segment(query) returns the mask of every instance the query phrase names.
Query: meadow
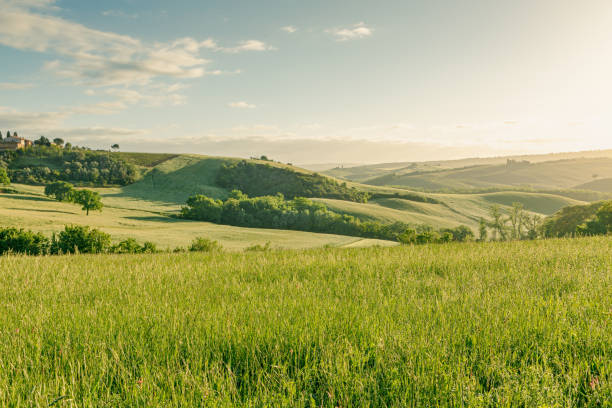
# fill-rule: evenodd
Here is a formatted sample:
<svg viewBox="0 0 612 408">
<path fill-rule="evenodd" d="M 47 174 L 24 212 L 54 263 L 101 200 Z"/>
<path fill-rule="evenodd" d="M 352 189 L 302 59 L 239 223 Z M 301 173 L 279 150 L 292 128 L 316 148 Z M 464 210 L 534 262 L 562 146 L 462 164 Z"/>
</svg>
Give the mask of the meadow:
<svg viewBox="0 0 612 408">
<path fill-rule="evenodd" d="M 611 407 L 612 399 L 612 238 L 599 238 L 344 249 L 330 248 L 288 251 L 126 255 L 89 255 L 42 257 L 0 256 L 0 406 L 15 407 L 203 407 L 322 407 L 427 407 Z"/>
</svg>

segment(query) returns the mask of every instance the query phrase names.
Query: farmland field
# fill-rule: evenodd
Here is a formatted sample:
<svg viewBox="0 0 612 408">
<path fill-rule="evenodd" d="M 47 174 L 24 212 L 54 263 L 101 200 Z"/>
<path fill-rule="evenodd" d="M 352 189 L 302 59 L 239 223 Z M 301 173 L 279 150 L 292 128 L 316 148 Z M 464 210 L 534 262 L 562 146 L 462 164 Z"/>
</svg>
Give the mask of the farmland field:
<svg viewBox="0 0 612 408">
<path fill-rule="evenodd" d="M 104 407 L 275 406 L 300 407 L 403 406 L 611 407 L 612 394 L 612 238 L 596 238 L 521 242 L 454 244 L 382 248 L 287 250 L 251 253 L 124 255 L 92 255 L 41 257 L 0 257 L 0 406 L 23 407 Z"/>
</svg>

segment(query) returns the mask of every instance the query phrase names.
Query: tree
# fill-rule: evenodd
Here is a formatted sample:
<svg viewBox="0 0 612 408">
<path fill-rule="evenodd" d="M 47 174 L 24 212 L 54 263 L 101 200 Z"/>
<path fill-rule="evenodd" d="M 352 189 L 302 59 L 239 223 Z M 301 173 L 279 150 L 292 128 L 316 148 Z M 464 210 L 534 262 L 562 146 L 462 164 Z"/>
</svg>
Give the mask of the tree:
<svg viewBox="0 0 612 408">
<path fill-rule="evenodd" d="M 51 144 L 51 143 L 48 138 L 47 138 L 44 136 L 40 136 L 40 138 L 39 139 L 34 141 L 34 144 L 40 146 L 50 146 Z"/>
<path fill-rule="evenodd" d="M 6 135 L 6 139 L 7 138 L 11 137 L 10 131 L 7 131 Z"/>
<path fill-rule="evenodd" d="M 115 150 L 119 150 L 120 148 L 119 144 L 113 144 L 111 147 L 111 149 Z"/>
<path fill-rule="evenodd" d="M 521 239 L 523 236 L 523 229 L 526 219 L 526 215 L 524 211 L 524 207 L 522 203 L 518 202 L 514 202 L 512 205 L 512 209 L 510 215 L 508 219 L 511 224 L 511 235 L 512 239 Z"/>
<path fill-rule="evenodd" d="M 72 144 L 68 142 L 68 144 L 67 142 L 64 146 L 64 148 L 67 150 L 71 150 L 72 148 Z"/>
<path fill-rule="evenodd" d="M 507 238 L 506 226 L 499 206 L 498 205 L 494 205 L 490 207 L 490 214 L 492 219 L 489 225 L 494 231 L 494 240 L 496 240 L 499 233 L 499 239 L 506 240 Z"/>
<path fill-rule="evenodd" d="M 44 191 L 45 195 L 54 197 L 58 201 L 65 202 L 69 202 L 73 201 L 75 192 L 72 184 L 63 181 L 59 181 L 50 184 L 46 186 Z"/>
<path fill-rule="evenodd" d="M 482 242 L 486 241 L 487 239 L 487 225 L 484 219 L 482 218 L 480 218 L 479 225 L 479 236 L 478 240 Z"/>
<path fill-rule="evenodd" d="M 95 211 L 101 211 L 103 207 L 99 193 L 89 190 L 79 190 L 75 192 L 73 201 L 78 204 L 82 205 L 82 210 L 86 211 L 86 215 L 88 215 L 90 210 Z"/>
<path fill-rule="evenodd" d="M 0 185 L 10 185 L 10 181 L 11 182 L 6 170 L 4 167 L 0 167 Z"/>
<path fill-rule="evenodd" d="M 54 144 L 61 147 L 64 145 L 64 140 L 61 138 L 54 138 L 53 141 Z"/>
<path fill-rule="evenodd" d="M 531 217 L 527 215 L 525 220 L 525 224 L 527 229 L 527 238 L 531 240 L 537 239 L 539 235 L 540 226 L 542 219 L 539 215 L 535 215 L 531 216 Z"/>
<path fill-rule="evenodd" d="M 2 141 L 3 137 L 2 138 L 2 133 L 0 130 L 0 141 Z"/>
</svg>

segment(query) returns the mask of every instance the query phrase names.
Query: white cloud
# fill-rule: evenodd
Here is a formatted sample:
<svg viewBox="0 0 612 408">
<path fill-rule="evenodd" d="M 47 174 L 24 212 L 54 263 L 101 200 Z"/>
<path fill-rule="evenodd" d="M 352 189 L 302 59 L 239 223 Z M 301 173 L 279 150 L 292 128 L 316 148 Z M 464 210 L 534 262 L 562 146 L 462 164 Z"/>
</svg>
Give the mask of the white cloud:
<svg viewBox="0 0 612 408">
<path fill-rule="evenodd" d="M 237 101 L 239 102 L 231 102 L 227 104 L 227 106 L 232 108 L 247 109 L 252 109 L 256 108 L 256 105 L 247 103 L 248 102 L 241 101 Z"/>
<path fill-rule="evenodd" d="M 0 90 L 19 90 L 28 89 L 34 87 L 34 84 L 30 83 L 16 83 L 4 82 L 0 82 Z"/>
<path fill-rule="evenodd" d="M 296 32 L 298 29 L 295 27 L 290 25 L 288 26 L 281 27 L 281 30 L 291 34 Z"/>
<path fill-rule="evenodd" d="M 54 3 L 50 0 L 0 0 L 0 44 L 18 49 L 56 54 L 59 57 L 44 64 L 44 68 L 78 83 L 85 83 L 96 86 L 102 86 L 124 84 L 146 84 L 158 77 L 183 78 L 197 78 L 206 75 L 218 75 L 224 72 L 220 70 L 207 71 L 205 67 L 210 62 L 200 56 L 201 49 L 210 49 L 231 53 L 246 51 L 266 51 L 274 48 L 258 40 L 247 40 L 232 48 L 218 47 L 213 39 L 202 42 L 188 37 L 165 43 L 145 43 L 131 36 L 97 30 L 48 14 L 49 7 Z"/>
<path fill-rule="evenodd" d="M 219 52 L 230 53 L 237 53 L 249 51 L 271 51 L 276 50 L 276 48 L 258 40 L 248 40 L 240 42 L 237 46 L 231 47 L 223 47 L 219 45 L 214 39 L 210 38 L 199 43 L 200 47 L 208 49 Z"/>
<path fill-rule="evenodd" d="M 374 29 L 366 26 L 365 23 L 361 22 L 347 28 L 336 28 L 325 30 L 329 33 L 336 37 L 336 41 L 345 41 L 369 37 L 373 34 Z"/>
<path fill-rule="evenodd" d="M 0 122 L 3 127 L 16 130 L 21 133 L 22 130 L 33 130 L 38 131 L 59 126 L 70 114 L 66 112 L 23 112 L 5 107 L 0 107 Z"/>
</svg>

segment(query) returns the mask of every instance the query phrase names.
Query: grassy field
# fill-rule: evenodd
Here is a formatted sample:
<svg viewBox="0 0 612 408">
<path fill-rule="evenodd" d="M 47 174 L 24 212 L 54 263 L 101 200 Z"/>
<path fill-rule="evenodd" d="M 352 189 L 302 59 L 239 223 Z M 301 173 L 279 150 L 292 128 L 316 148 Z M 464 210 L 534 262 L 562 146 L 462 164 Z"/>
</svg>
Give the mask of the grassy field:
<svg viewBox="0 0 612 408">
<path fill-rule="evenodd" d="M 333 249 L 255 253 L 116 255 L 58 257 L 0 257 L 0 406 L 17 407 L 59 407 L 258 407 L 262 406 L 289 407 L 435 407 L 611 407 L 612 395 L 612 239 L 604 238 L 477 244 L 456 244 L 387 248 Z"/>
</svg>

